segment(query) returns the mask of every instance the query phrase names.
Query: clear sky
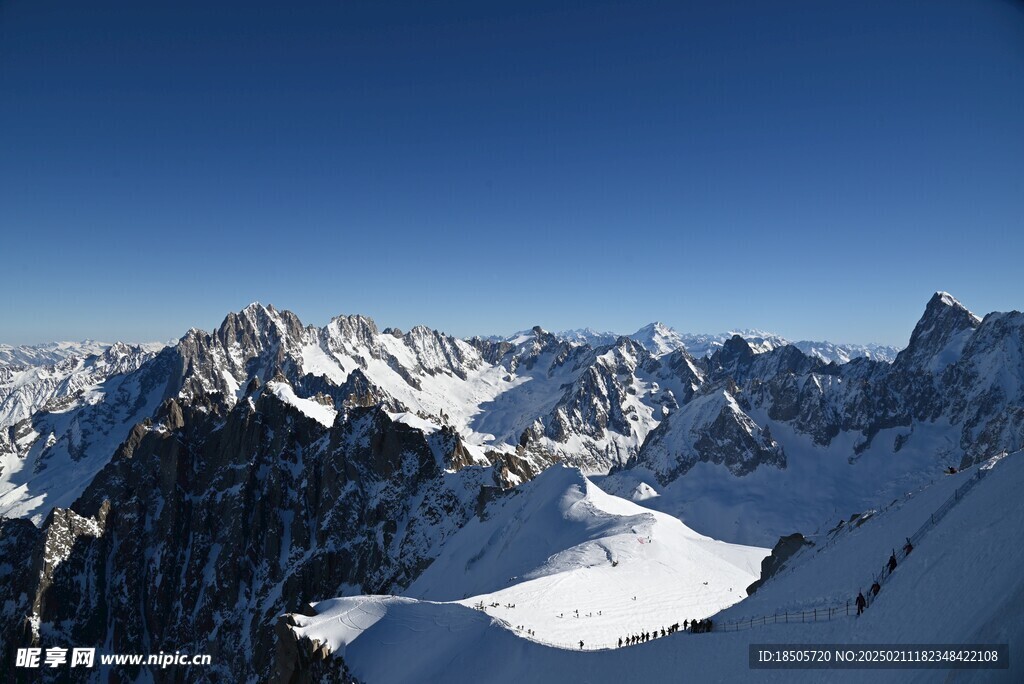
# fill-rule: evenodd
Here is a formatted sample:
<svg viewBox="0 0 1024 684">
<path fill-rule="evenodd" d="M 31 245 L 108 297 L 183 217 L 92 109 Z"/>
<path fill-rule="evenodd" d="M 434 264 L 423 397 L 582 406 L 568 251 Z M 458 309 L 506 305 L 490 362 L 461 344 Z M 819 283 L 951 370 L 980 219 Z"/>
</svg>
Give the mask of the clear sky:
<svg viewBox="0 0 1024 684">
<path fill-rule="evenodd" d="M 903 344 L 933 291 L 947 289 L 978 313 L 1024 307 L 1024 3 L 1001 0 L 842 0 L 608 2 L 509 0 L 458 2 L 3 0 L 0 4 L 0 343 L 85 338 L 143 340 L 175 338 L 192 326 L 209 329 L 254 299 L 293 310 L 307 323 L 322 324 L 337 313 L 362 313 L 403 329 L 420 322 L 459 335 L 509 332 L 538 324 L 550 329 L 588 326 L 627 333 L 654 319 L 693 333 L 757 326 L 789 337 Z"/>
</svg>

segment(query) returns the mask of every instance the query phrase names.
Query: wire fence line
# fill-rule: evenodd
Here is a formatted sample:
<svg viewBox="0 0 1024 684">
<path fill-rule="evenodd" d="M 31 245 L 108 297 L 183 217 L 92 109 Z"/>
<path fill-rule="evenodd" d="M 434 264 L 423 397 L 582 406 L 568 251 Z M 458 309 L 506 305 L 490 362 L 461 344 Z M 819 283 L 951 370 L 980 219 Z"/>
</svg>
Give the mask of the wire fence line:
<svg viewBox="0 0 1024 684">
<path fill-rule="evenodd" d="M 946 515 L 965 495 L 971 489 L 987 474 L 988 470 L 979 467 L 971 477 L 957 488 L 951 496 L 947 498 L 913 534 L 907 538 L 907 544 L 901 548 L 891 550 L 898 564 L 902 563 L 925 535 L 937 525 Z M 873 576 L 873 584 L 877 584 L 879 588 L 885 584 L 892 575 L 888 562 Z M 865 593 L 866 605 L 870 606 L 877 597 L 876 593 L 870 589 Z"/>
<path fill-rule="evenodd" d="M 758 616 L 716 623 L 716 628 L 722 631 L 734 631 L 772 624 L 796 622 L 809 622 L 826 621 L 856 615 L 856 604 L 847 599 L 844 603 L 830 603 L 826 602 L 798 612 Z M 953 492 L 907 540 L 908 544 L 899 549 L 893 549 L 892 554 L 897 562 L 897 566 L 904 561 L 921 540 L 987 473 L 988 469 L 979 467 L 973 475 Z M 892 575 L 888 560 L 872 578 L 872 585 L 877 583 L 880 589 Z M 866 590 L 861 588 L 857 591 L 865 597 L 866 607 L 869 607 L 877 596 L 870 587 Z"/>
<path fill-rule="evenodd" d="M 851 616 L 851 605 L 849 599 L 843 604 L 823 604 L 799 611 L 778 613 L 716 623 L 715 631 L 738 631 L 773 624 L 792 624 L 815 622 L 822 622 Z"/>
<path fill-rule="evenodd" d="M 887 511 L 898 504 L 902 505 L 920 492 L 909 492 L 878 508 L 868 509 L 848 522 L 841 520 L 838 526 L 829 531 L 825 534 L 826 540 L 822 543 L 814 545 L 809 550 L 816 554 L 828 549 L 845 538 L 845 534 L 851 527 L 858 527 L 862 524 Z M 791 572 L 799 565 L 790 565 L 788 562 L 776 576 Z M 963 473 L 975 466 L 973 465 L 958 471 Z M 925 488 L 934 484 L 936 480 L 932 480 Z M 955 494 L 949 499 L 955 501 Z M 1001 456 L 1005 456 L 1007 452 L 1002 452 Z M 977 478 L 977 473 L 971 476 Z M 935 522 L 940 518 L 936 517 Z"/>
</svg>

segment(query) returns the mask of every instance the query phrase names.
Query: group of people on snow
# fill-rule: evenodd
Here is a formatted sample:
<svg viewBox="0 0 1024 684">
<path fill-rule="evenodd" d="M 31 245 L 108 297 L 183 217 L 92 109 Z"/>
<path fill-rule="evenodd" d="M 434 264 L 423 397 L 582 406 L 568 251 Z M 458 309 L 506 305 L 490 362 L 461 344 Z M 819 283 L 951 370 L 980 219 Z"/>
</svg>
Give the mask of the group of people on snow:
<svg viewBox="0 0 1024 684">
<path fill-rule="evenodd" d="M 866 608 L 867 604 L 867 600 L 862 592 L 859 592 L 855 602 L 858 616 L 862 614 Z M 886 564 L 886 569 L 889 575 L 893 573 L 898 564 L 894 548 Z M 907 538 L 906 543 L 903 547 L 904 558 L 910 554 L 914 548 L 911 540 Z M 880 584 L 877 580 L 873 582 L 869 591 L 873 598 L 877 596 L 880 590 Z"/>
<path fill-rule="evenodd" d="M 706 619 L 694 621 L 690 623 L 690 631 L 693 633 L 698 633 L 711 632 L 714 624 L 710 618 L 706 618 Z"/>
<path fill-rule="evenodd" d="M 652 639 L 662 638 L 681 631 L 688 631 L 692 633 L 700 633 L 712 631 L 712 620 L 708 618 L 701 620 L 684 620 L 682 624 L 678 623 L 658 629 L 653 629 L 652 631 L 629 635 L 618 640 L 618 647 L 637 645 L 635 644 L 644 643 Z"/>
</svg>

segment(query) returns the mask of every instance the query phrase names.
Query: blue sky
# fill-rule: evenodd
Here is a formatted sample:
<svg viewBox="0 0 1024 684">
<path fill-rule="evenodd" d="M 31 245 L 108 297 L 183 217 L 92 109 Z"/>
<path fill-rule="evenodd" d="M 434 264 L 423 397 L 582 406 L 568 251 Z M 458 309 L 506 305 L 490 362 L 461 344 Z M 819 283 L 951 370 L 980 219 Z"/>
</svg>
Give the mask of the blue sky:
<svg viewBox="0 0 1024 684">
<path fill-rule="evenodd" d="M 276 3 L 4 0 L 0 16 L 0 343 L 85 338 L 142 340 L 175 338 L 190 327 L 213 328 L 227 313 L 255 300 L 289 309 L 319 325 L 338 313 L 365 313 L 384 326 L 428 325 L 460 335 L 507 332 L 537 324 L 553 329 L 587 326 L 629 332 L 654 319 L 693 333 L 757 326 L 789 337 L 903 344 L 933 290 L 947 289 L 978 313 L 1024 306 L 1024 4 L 1000 0 L 818 0 L 695 2 L 332 2 Z"/>
</svg>

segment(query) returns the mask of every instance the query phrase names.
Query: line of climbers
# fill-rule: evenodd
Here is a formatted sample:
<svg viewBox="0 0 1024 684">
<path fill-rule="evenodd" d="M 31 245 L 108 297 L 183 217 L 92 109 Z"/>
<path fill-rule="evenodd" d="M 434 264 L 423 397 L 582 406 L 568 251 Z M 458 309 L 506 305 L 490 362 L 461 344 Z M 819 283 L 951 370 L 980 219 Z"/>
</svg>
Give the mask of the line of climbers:
<svg viewBox="0 0 1024 684">
<path fill-rule="evenodd" d="M 861 615 L 865 610 L 867 606 L 867 600 L 862 592 L 859 592 L 855 601 L 857 609 L 857 616 Z M 897 566 L 897 560 L 894 548 L 886 564 L 888 575 L 891 576 Z M 869 590 L 873 600 L 877 596 L 881 587 L 877 578 L 872 584 Z M 912 552 L 914 547 L 908 537 L 903 548 L 903 555 L 904 559 Z"/>
<path fill-rule="evenodd" d="M 652 639 L 663 637 L 682 631 L 688 631 L 692 633 L 700 633 L 712 631 L 713 624 L 711 618 L 700 620 L 684 620 L 682 626 L 678 623 L 673 624 L 667 628 L 663 627 L 659 630 L 655 629 L 650 632 L 644 632 L 637 634 L 629 635 L 618 640 L 618 647 L 635 645 L 646 642 Z"/>
</svg>

